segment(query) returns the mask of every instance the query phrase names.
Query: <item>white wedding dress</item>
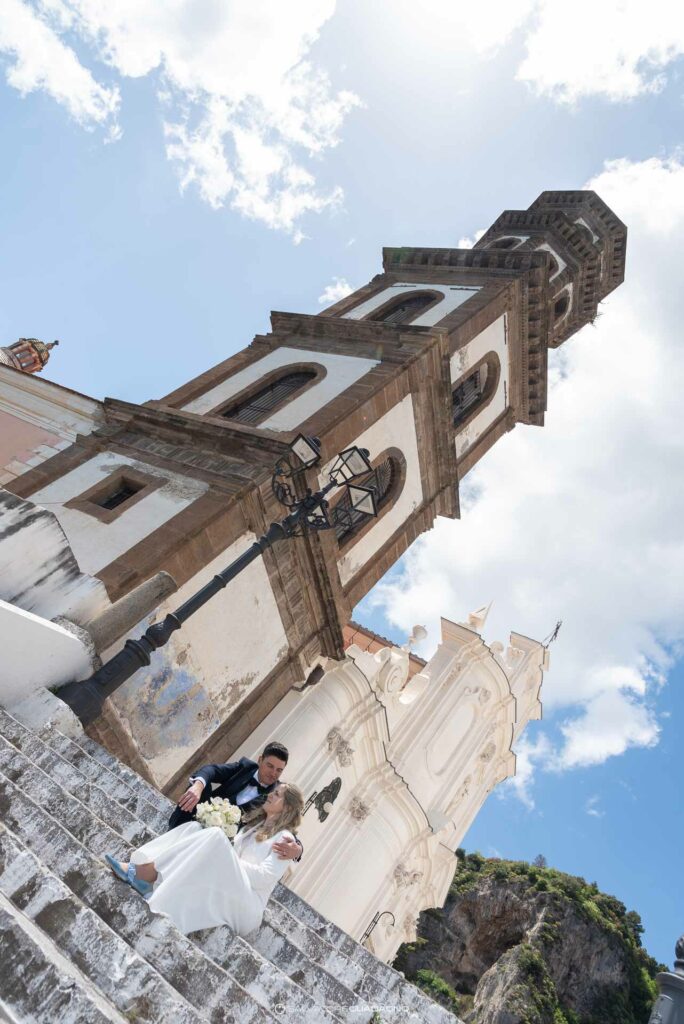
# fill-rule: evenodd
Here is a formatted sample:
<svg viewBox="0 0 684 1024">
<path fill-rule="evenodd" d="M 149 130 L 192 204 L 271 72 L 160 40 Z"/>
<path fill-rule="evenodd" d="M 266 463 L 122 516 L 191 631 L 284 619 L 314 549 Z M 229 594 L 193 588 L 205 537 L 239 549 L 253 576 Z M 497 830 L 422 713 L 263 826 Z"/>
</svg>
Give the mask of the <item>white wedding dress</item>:
<svg viewBox="0 0 684 1024">
<path fill-rule="evenodd" d="M 243 937 L 258 927 L 271 891 L 292 861 L 280 858 L 273 850 L 273 845 L 285 838 L 293 838 L 289 831 L 282 830 L 268 840 L 256 842 L 255 827 L 238 833 L 233 845 L 219 827 L 204 828 L 194 821 L 179 826 L 145 844 L 132 854 L 130 860 L 132 864 L 154 863 L 158 874 L 152 893 L 147 898 L 150 908 L 155 912 L 168 915 L 183 934 L 225 924 Z"/>
</svg>

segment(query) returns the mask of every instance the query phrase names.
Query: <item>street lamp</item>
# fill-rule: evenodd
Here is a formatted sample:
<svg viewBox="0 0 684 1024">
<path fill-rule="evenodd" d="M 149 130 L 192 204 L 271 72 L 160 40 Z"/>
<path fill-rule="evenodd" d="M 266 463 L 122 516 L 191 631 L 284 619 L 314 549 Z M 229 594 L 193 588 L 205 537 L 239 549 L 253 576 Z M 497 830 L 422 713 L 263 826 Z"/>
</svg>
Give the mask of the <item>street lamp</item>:
<svg viewBox="0 0 684 1024">
<path fill-rule="evenodd" d="M 320 440 L 299 434 L 289 447 L 289 453 L 276 461 L 271 483 L 273 492 L 278 501 L 290 511 L 282 521 L 271 524 L 265 534 L 256 540 L 246 551 L 179 607 L 160 622 L 150 626 L 139 639 L 128 639 L 121 650 L 87 680 L 69 684 L 59 689 L 59 695 L 74 711 L 85 726 L 98 716 L 105 699 L 142 667 L 150 664 L 152 653 L 167 643 L 174 632 L 239 574 L 242 570 L 276 542 L 310 532 L 339 528 L 346 530 L 365 518 L 377 515 L 377 498 L 373 488 L 350 483 L 372 471 L 368 450 L 352 446 L 339 454 L 327 472 L 328 482 L 316 492 L 306 486 L 303 498 L 297 494 L 302 488 L 299 482 L 305 471 L 321 461 Z M 330 491 L 341 486 L 346 486 L 346 499 L 331 509 L 327 496 Z"/>
</svg>

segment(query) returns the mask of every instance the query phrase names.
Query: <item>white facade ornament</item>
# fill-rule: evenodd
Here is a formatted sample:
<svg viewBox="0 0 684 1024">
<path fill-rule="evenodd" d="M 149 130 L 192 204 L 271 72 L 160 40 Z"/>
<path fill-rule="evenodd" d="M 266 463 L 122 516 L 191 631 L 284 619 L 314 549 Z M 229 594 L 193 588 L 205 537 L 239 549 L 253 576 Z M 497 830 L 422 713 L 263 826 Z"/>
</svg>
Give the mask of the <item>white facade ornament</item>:
<svg viewBox="0 0 684 1024">
<path fill-rule="evenodd" d="M 486 704 L 491 699 L 491 691 L 485 687 L 465 687 L 463 691 L 464 696 L 476 696 L 480 705 Z"/>
<path fill-rule="evenodd" d="M 349 815 L 356 821 L 361 822 L 365 820 L 370 813 L 370 807 L 362 800 L 358 797 L 353 797 L 349 806 Z"/>
<path fill-rule="evenodd" d="M 335 727 L 328 732 L 327 739 L 328 749 L 339 762 L 341 766 L 346 767 L 351 766 L 353 760 L 354 750 L 344 738 L 339 728 Z"/>
<path fill-rule="evenodd" d="M 400 863 L 395 867 L 393 875 L 397 888 L 402 889 L 413 885 L 420 881 L 423 876 L 423 872 L 419 870 L 408 870 Z"/>
<path fill-rule="evenodd" d="M 410 665 L 408 653 L 400 648 L 386 648 L 375 653 L 375 659 L 380 663 L 381 667 L 377 677 L 377 689 L 389 695 L 396 695 L 403 689 L 408 679 Z"/>
<path fill-rule="evenodd" d="M 496 781 L 515 773 L 515 754 L 509 750 L 508 737 L 517 738 L 529 719 L 540 717 L 539 691 L 548 653 L 542 644 L 513 633 L 509 645 L 522 653 L 513 671 L 493 657 L 489 645 L 470 627 L 442 618 L 441 642 L 427 664 L 411 677 L 410 651 L 389 645 L 380 649 L 377 636 L 367 631 L 368 650 L 362 640 L 347 647 L 345 660 L 338 662 L 314 685 L 288 693 L 233 755 L 254 757 L 274 735 L 289 748 L 288 776 L 307 793 L 319 792 L 330 783 L 332 757 L 344 779 L 345 803 L 323 823 L 313 810 L 304 817 L 299 831 L 307 853 L 287 884 L 318 911 L 360 941 L 376 909 L 395 916 L 398 926 L 386 927 L 392 916 L 383 917 L 370 936 L 375 953 L 390 960 L 401 942 L 415 936 L 415 921 L 422 910 L 443 904 L 454 876 L 456 851 Z"/>
</svg>

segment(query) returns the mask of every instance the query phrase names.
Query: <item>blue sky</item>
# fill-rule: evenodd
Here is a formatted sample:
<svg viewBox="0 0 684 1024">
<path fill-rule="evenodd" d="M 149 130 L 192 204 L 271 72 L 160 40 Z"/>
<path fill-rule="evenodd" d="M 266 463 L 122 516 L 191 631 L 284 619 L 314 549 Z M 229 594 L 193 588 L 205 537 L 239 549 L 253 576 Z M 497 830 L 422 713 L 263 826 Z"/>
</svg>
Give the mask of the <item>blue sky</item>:
<svg viewBox="0 0 684 1024">
<path fill-rule="evenodd" d="M 525 207 L 544 189 L 594 187 L 629 226 L 627 283 L 604 304 L 602 317 L 553 357 L 547 427 L 515 429 L 462 484 L 463 519 L 438 523 L 357 611 L 357 617 L 400 641 L 418 620 L 428 626 L 427 657 L 438 643 L 440 614 L 455 620 L 493 599 L 485 638 L 504 640 L 511 629 L 542 638 L 563 618 L 544 689 L 545 721 L 530 727 L 518 752 L 519 778 L 490 799 L 465 841 L 486 853 L 529 858 L 542 851 L 552 864 L 596 881 L 643 915 L 649 952 L 668 963 L 684 914 L 669 892 L 683 840 L 673 765 L 682 723 L 684 567 L 680 380 L 684 377 L 679 300 L 684 249 L 684 181 L 682 111 L 684 16 L 662 0 L 574 4 L 572 20 L 559 0 L 494 0 L 480 10 L 446 0 L 365 2 L 251 0 L 248 10 L 233 0 L 140 0 L 104 5 L 95 0 L 6 0 L 0 20 L 2 154 L 0 316 L 3 344 L 25 335 L 62 340 L 44 375 L 87 394 L 139 401 L 158 397 L 244 346 L 267 327 L 270 309 L 317 312 L 321 295 L 360 286 L 380 270 L 382 245 L 466 245 L 504 209 Z"/>
</svg>

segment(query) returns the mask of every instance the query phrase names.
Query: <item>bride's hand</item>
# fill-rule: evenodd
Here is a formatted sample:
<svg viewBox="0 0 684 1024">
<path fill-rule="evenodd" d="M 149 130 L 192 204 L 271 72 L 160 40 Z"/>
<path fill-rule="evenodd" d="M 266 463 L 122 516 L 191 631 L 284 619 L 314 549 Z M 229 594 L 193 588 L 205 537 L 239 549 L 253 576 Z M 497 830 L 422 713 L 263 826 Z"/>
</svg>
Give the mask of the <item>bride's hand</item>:
<svg viewBox="0 0 684 1024">
<path fill-rule="evenodd" d="M 198 780 L 193 783 L 182 796 L 178 803 L 180 809 L 187 812 L 192 812 L 198 803 L 204 787 L 202 782 Z"/>
</svg>

